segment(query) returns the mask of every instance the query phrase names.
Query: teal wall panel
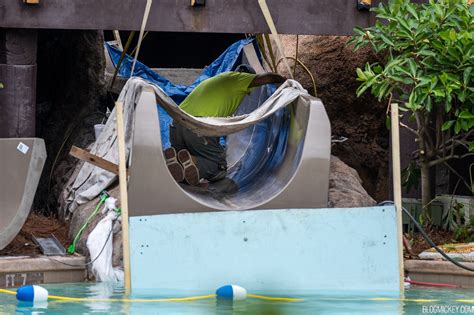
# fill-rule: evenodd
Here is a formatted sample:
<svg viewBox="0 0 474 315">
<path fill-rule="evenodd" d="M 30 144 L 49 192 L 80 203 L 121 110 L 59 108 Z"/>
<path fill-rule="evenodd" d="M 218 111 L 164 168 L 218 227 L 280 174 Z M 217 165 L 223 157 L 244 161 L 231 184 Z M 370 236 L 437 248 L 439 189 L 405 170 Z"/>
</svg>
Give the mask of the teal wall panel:
<svg viewBox="0 0 474 315">
<path fill-rule="evenodd" d="M 389 292 L 399 294 L 399 265 L 397 251 L 396 211 L 393 206 L 364 208 L 261 210 L 174 214 L 131 217 L 130 224 L 132 289 L 162 289 L 212 291 L 224 284 L 239 284 L 254 293 L 324 291 Z"/>
</svg>

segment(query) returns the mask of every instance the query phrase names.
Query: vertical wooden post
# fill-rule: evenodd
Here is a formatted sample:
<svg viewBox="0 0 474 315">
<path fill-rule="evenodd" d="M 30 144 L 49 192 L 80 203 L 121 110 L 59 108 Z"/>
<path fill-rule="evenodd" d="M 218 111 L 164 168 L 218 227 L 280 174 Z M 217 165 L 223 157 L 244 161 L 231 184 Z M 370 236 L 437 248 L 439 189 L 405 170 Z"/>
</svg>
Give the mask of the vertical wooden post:
<svg viewBox="0 0 474 315">
<path fill-rule="evenodd" d="M 397 237 L 398 245 L 399 266 L 400 284 L 400 291 L 403 296 L 404 290 L 404 271 L 403 248 L 403 237 L 402 214 L 402 199 L 401 180 L 400 157 L 400 149 L 399 126 L 399 112 L 397 103 L 391 103 L 391 127 L 392 149 L 392 158 L 394 201 L 396 209 L 398 238 Z"/>
<path fill-rule="evenodd" d="M 119 184 L 122 214 L 121 212 L 122 220 L 122 232 L 123 252 L 124 274 L 124 285 L 126 294 L 130 294 L 131 285 L 130 262 L 129 230 L 128 201 L 127 185 L 126 162 L 126 154 L 124 125 L 123 112 L 123 106 L 122 102 L 116 102 L 116 119 L 118 139 L 119 159 Z"/>
</svg>

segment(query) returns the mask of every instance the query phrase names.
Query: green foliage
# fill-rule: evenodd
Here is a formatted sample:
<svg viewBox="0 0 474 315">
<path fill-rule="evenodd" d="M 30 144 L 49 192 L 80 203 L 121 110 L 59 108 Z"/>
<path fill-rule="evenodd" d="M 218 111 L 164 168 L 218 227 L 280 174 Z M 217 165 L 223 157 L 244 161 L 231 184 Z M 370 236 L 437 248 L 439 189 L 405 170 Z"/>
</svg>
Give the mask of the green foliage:
<svg viewBox="0 0 474 315">
<path fill-rule="evenodd" d="M 420 169 L 416 163 L 412 162 L 404 169 L 403 169 L 401 174 L 402 176 L 402 184 L 405 188 L 407 193 L 408 193 L 413 189 L 417 190 L 419 187 L 420 180 L 421 174 Z"/>
<path fill-rule="evenodd" d="M 381 101 L 391 95 L 397 96 L 411 115 L 418 112 L 433 112 L 438 106 L 444 110 L 446 119 L 442 125 L 442 131 L 452 130 L 456 134 L 469 131 L 474 127 L 474 33 L 473 6 L 469 7 L 466 0 L 432 0 L 427 4 L 414 4 L 407 0 L 392 0 L 387 4 L 380 4 L 375 10 L 378 20 L 374 26 L 365 29 L 355 28 L 355 35 L 350 42 L 356 50 L 369 45 L 382 57 L 381 63 L 366 64 L 364 69 L 357 68 L 357 80 L 362 82 L 357 91 L 358 96 L 368 90 Z M 474 151 L 474 146 L 470 146 L 470 151 Z"/>
<path fill-rule="evenodd" d="M 474 216 L 470 216 L 470 221 L 467 225 L 463 225 L 459 226 L 455 229 L 455 233 L 454 237 L 456 241 L 469 243 L 470 242 L 474 242 Z"/>
<path fill-rule="evenodd" d="M 464 217 L 464 205 L 453 199 L 450 206 L 444 214 L 442 227 L 446 230 L 452 231 L 456 231 L 463 228 L 466 223 Z"/>
<path fill-rule="evenodd" d="M 471 193 L 474 194 L 474 185 L 473 174 L 472 170 L 473 170 L 474 163 L 471 163 L 469 167 L 469 171 L 470 183 Z M 473 225 L 474 227 L 474 224 Z"/>
</svg>

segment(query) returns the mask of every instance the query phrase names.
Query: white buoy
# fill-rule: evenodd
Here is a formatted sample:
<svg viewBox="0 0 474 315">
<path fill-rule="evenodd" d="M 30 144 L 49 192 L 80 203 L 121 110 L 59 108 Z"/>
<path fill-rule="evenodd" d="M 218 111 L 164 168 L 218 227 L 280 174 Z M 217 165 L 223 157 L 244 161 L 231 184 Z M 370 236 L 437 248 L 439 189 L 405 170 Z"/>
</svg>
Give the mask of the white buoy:
<svg viewBox="0 0 474 315">
<path fill-rule="evenodd" d="M 246 299 L 247 295 L 247 293 L 246 289 L 240 286 L 236 285 L 226 285 L 217 289 L 216 292 L 217 297 L 220 298 L 236 300 L 242 300 Z"/>
<path fill-rule="evenodd" d="M 48 291 L 44 288 L 40 286 L 34 285 L 26 285 L 19 288 L 18 288 L 16 296 L 17 300 L 27 302 L 38 302 L 47 301 L 48 299 Z"/>
</svg>

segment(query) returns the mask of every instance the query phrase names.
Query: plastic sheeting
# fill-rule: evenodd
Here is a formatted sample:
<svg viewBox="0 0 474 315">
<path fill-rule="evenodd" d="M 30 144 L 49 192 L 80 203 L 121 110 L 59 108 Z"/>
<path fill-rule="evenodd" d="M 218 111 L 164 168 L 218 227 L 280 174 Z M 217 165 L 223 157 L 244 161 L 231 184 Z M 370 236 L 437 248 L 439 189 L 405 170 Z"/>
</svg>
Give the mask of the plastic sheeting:
<svg viewBox="0 0 474 315">
<path fill-rule="evenodd" d="M 228 117 L 195 117 L 182 110 L 165 92 L 155 85 L 140 78 L 132 77 L 126 83 L 118 99 L 123 102 L 125 107 L 132 106 L 139 98 L 143 90 L 153 91 L 158 102 L 177 123 L 202 136 L 212 136 L 229 135 L 253 126 L 258 122 L 265 120 L 298 99 L 306 100 L 310 102 L 312 97 L 307 92 L 297 81 L 289 79 L 284 82 L 271 96 L 264 100 L 260 106 L 254 110 L 246 114 Z"/>
</svg>

